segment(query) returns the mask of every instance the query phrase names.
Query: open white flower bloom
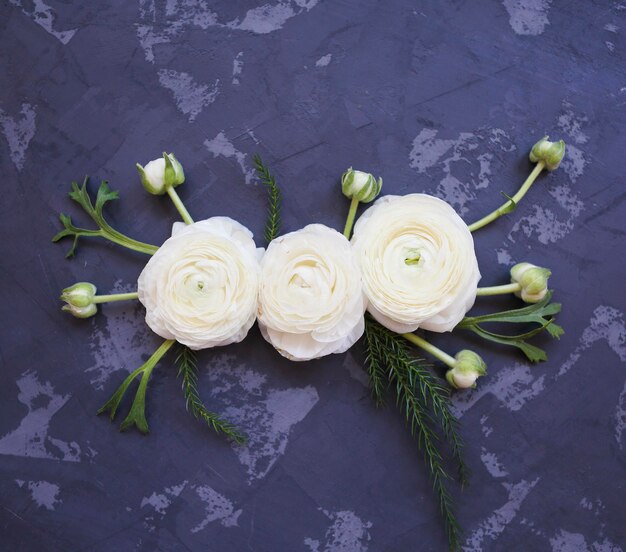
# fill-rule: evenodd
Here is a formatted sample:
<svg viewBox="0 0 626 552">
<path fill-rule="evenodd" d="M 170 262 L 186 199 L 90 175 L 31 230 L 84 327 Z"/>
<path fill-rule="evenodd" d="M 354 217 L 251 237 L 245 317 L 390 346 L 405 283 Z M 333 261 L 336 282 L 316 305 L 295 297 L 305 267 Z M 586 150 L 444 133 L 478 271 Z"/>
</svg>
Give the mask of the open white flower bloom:
<svg viewBox="0 0 626 552">
<path fill-rule="evenodd" d="M 227 217 L 215 217 L 188 225 L 178 222 L 173 225 L 172 236 L 166 240 L 146 265 L 138 280 L 138 297 L 147 310 L 146 322 L 153 331 L 165 339 L 174 339 L 195 350 L 225 345 L 243 340 L 256 319 L 260 268 L 259 259 L 262 249 L 257 250 L 251 232 L 241 224 Z"/>
<path fill-rule="evenodd" d="M 393 331 L 403 333 L 415 331 L 418 327 L 437 332 L 451 331 L 473 305 L 480 276 L 472 236 L 467 226 L 450 205 L 440 199 L 424 194 L 410 194 L 405 196 L 385 196 L 376 201 L 356 222 L 352 241 L 362 274 L 364 289 L 369 301 L 368 310 L 377 321 Z"/>
<path fill-rule="evenodd" d="M 262 259 L 258 319 L 262 334 L 283 356 L 296 361 L 303 361 L 346 351 L 360 338 L 364 331 L 364 316 L 366 301 L 363 293 L 360 272 L 349 242 L 342 234 L 321 224 L 312 224 L 298 231 L 287 234 L 272 241 Z"/>
</svg>

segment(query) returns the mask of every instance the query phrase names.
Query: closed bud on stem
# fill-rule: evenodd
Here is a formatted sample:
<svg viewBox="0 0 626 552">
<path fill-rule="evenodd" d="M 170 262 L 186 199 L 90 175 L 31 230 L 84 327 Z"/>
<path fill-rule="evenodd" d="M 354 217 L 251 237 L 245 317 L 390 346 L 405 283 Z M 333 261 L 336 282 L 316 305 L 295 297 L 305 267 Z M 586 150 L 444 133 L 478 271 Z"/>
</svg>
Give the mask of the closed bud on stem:
<svg viewBox="0 0 626 552">
<path fill-rule="evenodd" d="M 141 177 L 142 183 L 145 189 L 150 193 L 156 195 L 162 195 L 166 193 L 168 188 L 177 186 L 183 183 L 185 179 L 183 168 L 179 161 L 175 158 L 174 154 L 164 152 L 163 157 L 149 162 L 143 167 L 137 163 L 136 166 Z"/>
<path fill-rule="evenodd" d="M 382 178 L 377 179 L 371 174 L 356 170 L 354 170 L 350 167 L 342 176 L 341 182 L 342 184 L 342 191 L 345 196 L 351 199 L 355 199 L 363 203 L 368 203 L 374 200 L 380 193 L 382 186 Z"/>
<path fill-rule="evenodd" d="M 61 309 L 66 311 L 78 318 L 87 318 L 93 316 L 97 311 L 97 307 L 94 301 L 97 289 L 93 284 L 86 282 L 79 282 L 63 290 L 60 299 L 66 303 Z"/>
<path fill-rule="evenodd" d="M 562 139 L 557 142 L 550 142 L 547 135 L 532 147 L 529 157 L 532 162 L 536 163 L 541 161 L 544 163 L 547 170 L 552 171 L 558 168 L 564 156 L 565 150 L 565 143 Z"/>
<path fill-rule="evenodd" d="M 522 288 L 514 294 L 527 303 L 536 303 L 542 300 L 545 296 L 548 290 L 548 280 L 551 274 L 550 270 L 545 268 L 539 267 L 530 263 L 525 262 L 514 265 L 510 270 L 512 283 L 518 283 Z"/>
<path fill-rule="evenodd" d="M 482 358 L 477 354 L 470 350 L 462 350 L 455 355 L 455 366 L 446 373 L 446 379 L 451 386 L 457 389 L 476 387 L 476 381 L 479 377 L 487 375 L 486 365 Z"/>
</svg>

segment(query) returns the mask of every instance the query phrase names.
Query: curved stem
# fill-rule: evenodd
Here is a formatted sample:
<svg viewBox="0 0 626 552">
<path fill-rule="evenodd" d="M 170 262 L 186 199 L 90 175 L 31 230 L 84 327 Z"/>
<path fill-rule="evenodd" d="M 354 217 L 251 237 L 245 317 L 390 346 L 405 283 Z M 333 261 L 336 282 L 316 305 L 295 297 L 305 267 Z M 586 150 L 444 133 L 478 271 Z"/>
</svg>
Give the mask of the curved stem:
<svg viewBox="0 0 626 552">
<path fill-rule="evenodd" d="M 355 198 L 352 198 L 349 210 L 344 229 L 343 234 L 349 241 L 352 230 L 359 202 L 359 200 Z"/>
<path fill-rule="evenodd" d="M 135 240 L 111 228 L 103 219 L 100 219 L 99 224 L 101 228 L 100 236 L 105 238 L 117 244 L 132 250 L 144 253 L 152 256 L 158 249 L 159 247 Z"/>
<path fill-rule="evenodd" d="M 512 198 L 497 209 L 484 217 L 468 226 L 470 231 L 473 232 L 483 227 L 492 222 L 501 216 L 511 211 L 524 196 L 530 188 L 538 176 L 545 167 L 545 163 L 543 161 L 539 161 L 531 173 L 522 185 L 518 191 Z"/>
<path fill-rule="evenodd" d="M 496 286 L 480 288 L 477 289 L 476 296 L 488 296 L 505 294 L 514 293 L 521 290 L 521 285 L 518 283 L 511 283 L 511 284 Z"/>
<path fill-rule="evenodd" d="M 130 292 L 128 293 L 124 293 L 104 295 L 98 295 L 93 298 L 93 302 L 97 304 L 102 303 L 118 301 L 127 300 L 138 299 L 138 292 Z"/>
<path fill-rule="evenodd" d="M 438 359 L 451 368 L 454 368 L 457 360 L 440 349 L 429 343 L 427 341 L 413 333 L 406 333 L 400 335 L 414 345 L 416 345 L 429 353 L 433 356 Z"/>
<path fill-rule="evenodd" d="M 193 220 L 191 216 L 185 207 L 182 201 L 175 190 L 176 189 L 172 186 L 167 187 L 167 192 L 170 197 L 183 220 L 187 224 L 193 224 Z"/>
</svg>

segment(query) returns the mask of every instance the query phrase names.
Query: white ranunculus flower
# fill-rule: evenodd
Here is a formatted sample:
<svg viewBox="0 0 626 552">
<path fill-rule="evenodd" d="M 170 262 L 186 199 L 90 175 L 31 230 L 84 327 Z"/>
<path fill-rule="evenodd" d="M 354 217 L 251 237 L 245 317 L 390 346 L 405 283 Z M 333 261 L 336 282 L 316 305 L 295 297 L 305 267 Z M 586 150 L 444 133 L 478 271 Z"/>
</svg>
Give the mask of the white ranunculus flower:
<svg viewBox="0 0 626 552">
<path fill-rule="evenodd" d="M 362 273 L 364 289 L 369 301 L 368 311 L 384 326 L 399 333 L 414 332 L 418 327 L 437 332 L 451 331 L 473 305 L 480 276 L 472 236 L 467 226 L 450 205 L 440 199 L 424 194 L 411 194 L 403 196 L 384 196 L 362 214 L 355 226 L 352 242 Z"/>
<path fill-rule="evenodd" d="M 312 224 L 298 231 L 284 235 L 271 242 L 261 262 L 261 281 L 259 295 L 258 321 L 262 334 L 283 356 L 296 361 L 303 361 L 346 351 L 360 338 L 364 331 L 364 316 L 366 301 L 363 293 L 360 272 L 349 242 L 342 234 L 321 224 Z"/>
<path fill-rule="evenodd" d="M 146 322 L 155 333 L 166 339 L 174 339 L 195 350 L 225 345 L 243 340 L 256 319 L 260 268 L 259 257 L 263 250 L 257 250 L 251 232 L 241 224 L 227 217 L 215 217 L 188 225 L 178 222 L 173 225 L 172 236 L 164 242 L 147 264 L 138 279 L 138 291 L 139 299 L 146 309 Z"/>
</svg>

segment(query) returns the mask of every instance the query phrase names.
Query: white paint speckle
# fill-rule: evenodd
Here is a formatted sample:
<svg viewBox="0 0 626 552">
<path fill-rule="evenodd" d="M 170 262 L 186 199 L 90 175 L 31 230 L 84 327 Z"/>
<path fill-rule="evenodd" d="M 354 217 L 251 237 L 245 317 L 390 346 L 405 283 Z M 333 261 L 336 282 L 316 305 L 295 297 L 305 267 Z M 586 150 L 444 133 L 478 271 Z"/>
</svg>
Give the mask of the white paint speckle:
<svg viewBox="0 0 626 552">
<path fill-rule="evenodd" d="M 9 146 L 10 157 L 17 170 L 21 171 L 24 165 L 26 152 L 36 130 L 36 115 L 34 106 L 28 103 L 22 103 L 19 118 L 11 116 L 0 109 L 0 126 Z"/>
<path fill-rule="evenodd" d="M 218 78 L 212 85 L 206 85 L 197 83 L 190 74 L 166 69 L 161 69 L 158 73 L 160 84 L 172 92 L 178 110 L 187 116 L 190 122 L 194 121 L 204 108 L 214 102 L 220 90 Z"/>
<path fill-rule="evenodd" d="M 56 17 L 51 7 L 46 4 L 43 0 L 33 0 L 29 2 L 22 0 L 10 0 L 11 4 L 17 7 L 21 8 L 22 13 L 30 18 L 47 32 L 65 45 L 71 40 L 77 31 L 77 29 L 73 29 L 64 31 L 58 31 L 54 29 L 54 25 Z"/>
<path fill-rule="evenodd" d="M 502 483 L 508 492 L 508 500 L 503 506 L 496 510 L 476 528 L 466 542 L 463 548 L 465 552 L 483 552 L 483 540 L 488 539 L 494 541 L 498 538 L 507 526 L 516 516 L 523 502 L 539 480 L 538 478 L 531 482 L 523 480 L 516 484 Z"/>
<path fill-rule="evenodd" d="M 251 183 L 254 177 L 254 170 L 246 165 L 246 154 L 236 149 L 233 143 L 227 138 L 226 134 L 222 131 L 216 135 L 213 139 L 208 139 L 204 141 L 204 145 L 210 153 L 212 153 L 214 157 L 234 158 L 238 164 L 244 176 L 246 184 Z"/>
<path fill-rule="evenodd" d="M 100 306 L 100 317 L 92 319 L 93 329 L 90 340 L 90 346 L 94 361 L 92 365 L 85 370 L 91 377 L 90 383 L 98 390 L 103 390 L 105 384 L 113 373 L 120 370 L 124 370 L 129 373 L 144 363 L 143 355 L 147 352 L 142 346 L 151 334 L 149 327 L 145 324 L 143 307 L 137 302 L 133 303 L 129 302 Z M 136 291 L 136 285 L 126 284 L 118 280 L 108 293 L 121 293 Z"/>
<path fill-rule="evenodd" d="M 174 498 L 179 497 L 188 482 L 187 479 L 179 484 L 164 489 L 160 492 L 153 492 L 150 496 L 142 498 L 139 508 L 152 507 L 155 512 L 163 516 L 165 515 Z"/>
<path fill-rule="evenodd" d="M 19 390 L 18 401 L 27 407 L 28 411 L 17 427 L 0 438 L 0 454 L 28 457 L 53 459 L 72 462 L 80 461 L 81 449 L 77 442 L 67 442 L 48 435 L 50 423 L 53 417 L 66 403 L 70 399 L 70 395 L 62 395 L 55 393 L 53 387 L 50 382 L 41 382 L 34 371 L 27 371 L 16 382 Z"/>
<path fill-rule="evenodd" d="M 506 266 L 510 266 L 514 264 L 513 260 L 508 250 L 503 248 L 499 248 L 501 249 L 496 250 L 498 264 Z"/>
<path fill-rule="evenodd" d="M 58 497 L 60 490 L 59 485 L 45 481 L 26 481 L 15 479 L 16 482 L 20 488 L 26 486 L 30 492 L 32 500 L 36 503 L 38 507 L 43 507 L 50 511 L 55 510 L 56 505 L 63 502 Z"/>
<path fill-rule="evenodd" d="M 605 538 L 602 542 L 596 541 L 589 546 L 583 534 L 569 532 L 561 528 L 550 540 L 550 543 L 552 552 L 622 552 L 622 548 L 614 544 Z"/>
<path fill-rule="evenodd" d="M 330 512 L 326 510 L 321 510 L 331 523 L 323 537 L 319 539 L 315 539 L 308 537 L 304 539 L 304 544 L 309 548 L 310 552 L 367 552 L 371 537 L 368 530 L 372 527 L 372 522 L 365 522 L 352 511 L 346 511 Z"/>
<path fill-rule="evenodd" d="M 425 128 L 414 138 L 409 156 L 409 165 L 420 173 L 426 173 L 434 179 L 439 178 L 439 182 L 433 194 L 448 202 L 462 215 L 466 213 L 468 203 L 477 197 L 476 190 L 488 188 L 492 174 L 492 164 L 494 156 L 492 150 L 496 149 L 505 152 L 515 151 L 515 147 L 502 129 L 480 129 L 473 133 L 463 132 L 456 138 L 449 139 L 437 138 L 438 130 Z M 488 151 L 478 152 L 482 148 L 487 148 Z M 461 175 L 458 170 L 466 171 Z M 466 173 L 469 166 L 469 174 Z"/>
<path fill-rule="evenodd" d="M 248 436 L 247 443 L 234 449 L 239 460 L 248 472 L 248 482 L 264 478 L 278 460 L 285 452 L 290 434 L 295 425 L 304 419 L 319 399 L 316 389 L 310 386 L 301 388 L 277 389 L 268 386 L 264 377 L 255 372 L 235 363 L 235 359 L 226 353 L 213 361 L 210 372 L 211 384 L 211 392 L 213 400 L 222 404 L 220 410 L 224 418 L 232 422 L 243 430 Z"/>
<path fill-rule="evenodd" d="M 509 23 L 516 34 L 534 36 L 542 34 L 549 23 L 548 16 L 551 0 L 503 0 L 503 4 L 509 15 Z"/>
<path fill-rule="evenodd" d="M 332 59 L 332 54 L 329 53 L 319 58 L 315 63 L 316 67 L 325 67 L 329 65 Z"/>
<path fill-rule="evenodd" d="M 580 116 L 576 115 L 573 109 L 573 105 L 567 101 L 563 101 L 562 112 L 558 119 L 558 124 L 560 129 L 565 132 L 578 144 L 585 144 L 588 140 L 588 136 L 583 132 L 583 127 L 588 121 L 587 116 Z"/>
<path fill-rule="evenodd" d="M 191 529 L 191 533 L 196 533 L 204 529 L 210 523 L 218 520 L 223 527 L 232 527 L 237 526 L 238 519 L 243 510 L 235 510 L 231 501 L 207 485 L 203 485 L 195 488 L 196 493 L 200 499 L 204 504 L 205 512 L 205 516 L 201 522 Z"/>
<path fill-rule="evenodd" d="M 244 62 L 243 61 L 243 52 L 239 52 L 235 57 L 233 61 L 232 76 L 232 81 L 231 81 L 233 85 L 239 85 L 240 81 L 239 76 L 242 74 Z"/>
<path fill-rule="evenodd" d="M 149 0 L 140 0 L 140 9 L 141 23 L 137 25 L 137 34 L 147 61 L 155 63 L 155 47 L 166 45 L 188 28 L 199 28 L 204 30 L 214 27 L 261 34 L 267 34 L 280 30 L 292 18 L 306 13 L 316 6 L 319 0 L 281 0 L 256 7 L 229 21 L 220 20 L 220 15 L 210 9 L 207 2 L 190 0 L 177 2 L 169 1 L 165 10 L 156 10 L 153 2 Z"/>
<path fill-rule="evenodd" d="M 619 26 L 611 23 L 608 23 L 604 25 L 603 29 L 609 32 L 616 33 L 617 33 L 619 29 Z"/>
<path fill-rule="evenodd" d="M 613 53 L 615 50 L 615 45 L 613 42 L 609 41 L 605 41 L 605 45 L 609 51 L 609 52 Z"/>
<path fill-rule="evenodd" d="M 484 447 L 482 447 L 481 454 L 481 459 L 485 467 L 492 477 L 496 478 L 508 476 L 508 472 L 507 472 L 499 461 L 495 453 L 490 452 Z"/>
</svg>

